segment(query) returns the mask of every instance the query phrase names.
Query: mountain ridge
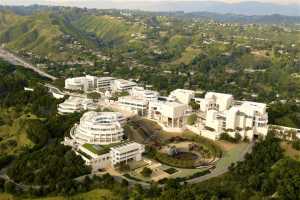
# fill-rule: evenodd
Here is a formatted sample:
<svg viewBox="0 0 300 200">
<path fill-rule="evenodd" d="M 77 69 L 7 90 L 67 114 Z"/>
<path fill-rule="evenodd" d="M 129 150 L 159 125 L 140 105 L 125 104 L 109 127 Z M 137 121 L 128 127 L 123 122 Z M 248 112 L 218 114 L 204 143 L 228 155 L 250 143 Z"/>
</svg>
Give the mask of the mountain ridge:
<svg viewBox="0 0 300 200">
<path fill-rule="evenodd" d="M 96 0 L 88 0 L 83 2 L 79 1 L 69 1 L 58 3 L 53 3 L 45 1 L 44 4 L 41 0 L 41 5 L 51 5 L 68 6 L 81 7 L 103 9 L 129 9 L 160 12 L 165 11 L 172 11 L 197 12 L 201 11 L 208 12 L 213 12 L 223 14 L 231 13 L 232 14 L 255 15 L 263 15 L 278 14 L 290 16 L 300 16 L 300 4 L 285 4 L 267 3 L 255 1 L 249 1 L 234 3 L 229 3 L 217 1 L 197 1 L 193 0 L 187 1 L 172 1 L 168 0 L 160 1 L 145 1 L 143 2 L 135 0 L 131 0 L 124 2 L 109 0 L 105 0 L 100 3 Z"/>
</svg>

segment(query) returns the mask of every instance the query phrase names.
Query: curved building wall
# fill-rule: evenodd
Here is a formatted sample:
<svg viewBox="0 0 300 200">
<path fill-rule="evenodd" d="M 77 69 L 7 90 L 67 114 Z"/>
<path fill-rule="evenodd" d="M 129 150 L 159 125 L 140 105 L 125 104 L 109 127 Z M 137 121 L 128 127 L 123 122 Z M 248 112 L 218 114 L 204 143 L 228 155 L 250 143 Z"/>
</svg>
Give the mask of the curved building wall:
<svg viewBox="0 0 300 200">
<path fill-rule="evenodd" d="M 82 144 L 86 143 L 93 144 L 104 145 L 121 142 L 124 134 L 124 131 L 122 127 L 122 123 L 123 123 L 125 118 L 119 113 L 109 112 L 96 112 L 92 111 L 84 114 L 80 121 L 80 124 L 75 126 L 71 135 L 77 142 Z"/>
</svg>

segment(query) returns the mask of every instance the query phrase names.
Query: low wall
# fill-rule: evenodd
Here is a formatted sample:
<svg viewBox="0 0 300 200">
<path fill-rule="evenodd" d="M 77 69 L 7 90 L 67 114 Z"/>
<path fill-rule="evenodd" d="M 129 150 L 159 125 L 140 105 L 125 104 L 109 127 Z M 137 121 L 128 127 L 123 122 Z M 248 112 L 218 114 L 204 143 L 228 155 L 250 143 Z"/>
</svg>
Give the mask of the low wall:
<svg viewBox="0 0 300 200">
<path fill-rule="evenodd" d="M 219 134 L 214 132 L 212 132 L 208 130 L 201 130 L 198 128 L 194 126 L 187 125 L 187 127 L 186 125 L 187 129 L 191 131 L 200 136 L 213 140 L 217 140 L 219 138 Z"/>
</svg>

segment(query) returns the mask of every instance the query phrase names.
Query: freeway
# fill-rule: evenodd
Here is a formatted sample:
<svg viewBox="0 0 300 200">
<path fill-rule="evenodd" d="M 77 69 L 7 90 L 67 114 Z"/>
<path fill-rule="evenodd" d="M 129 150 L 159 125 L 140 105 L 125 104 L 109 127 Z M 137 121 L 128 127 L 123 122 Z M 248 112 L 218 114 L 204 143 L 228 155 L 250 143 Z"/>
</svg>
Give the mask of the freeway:
<svg viewBox="0 0 300 200">
<path fill-rule="evenodd" d="M 28 69 L 30 69 L 36 72 L 42 76 L 43 76 L 52 80 L 56 80 L 57 78 L 39 69 L 33 65 L 29 63 L 23 59 L 15 55 L 4 49 L 0 47 L 0 58 L 1 58 L 13 64 L 22 66 Z"/>
</svg>

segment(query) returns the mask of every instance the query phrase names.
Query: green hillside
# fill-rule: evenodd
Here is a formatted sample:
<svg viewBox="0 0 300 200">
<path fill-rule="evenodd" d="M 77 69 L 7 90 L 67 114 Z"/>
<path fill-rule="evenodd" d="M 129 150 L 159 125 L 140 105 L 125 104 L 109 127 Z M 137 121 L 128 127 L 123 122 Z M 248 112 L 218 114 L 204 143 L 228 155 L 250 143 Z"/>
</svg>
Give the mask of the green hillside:
<svg viewBox="0 0 300 200">
<path fill-rule="evenodd" d="M 22 19 L 21 17 L 16 15 L 11 12 L 7 12 L 3 11 L 1 12 L 0 13 L 0 29 L 1 31 L 4 30 L 11 25 L 16 23 L 18 21 Z"/>
<path fill-rule="evenodd" d="M 5 27 L 0 32 L 0 43 L 4 43 L 6 48 L 13 50 L 29 51 L 37 55 L 46 56 L 54 60 L 61 60 L 75 56 L 80 54 L 80 50 L 71 46 L 74 41 L 78 41 L 87 47 L 93 47 L 93 43 L 82 33 L 72 26 L 68 20 L 62 15 L 56 15 L 50 12 L 38 13 L 31 16 L 22 16 L 13 15 L 11 24 L 10 26 L 6 25 L 8 20 L 7 14 L 0 12 L 0 26 Z M 21 18 L 21 20 L 13 20 L 15 18 Z"/>
<path fill-rule="evenodd" d="M 74 26 L 83 31 L 94 34 L 97 38 L 101 40 L 105 43 L 121 44 L 130 38 L 131 34 L 144 32 L 143 31 L 143 27 L 140 25 L 135 24 L 116 17 L 108 16 L 107 15 L 101 16 L 85 15 L 78 20 L 74 22 Z"/>
</svg>

